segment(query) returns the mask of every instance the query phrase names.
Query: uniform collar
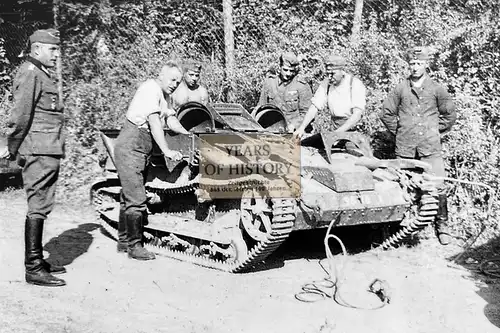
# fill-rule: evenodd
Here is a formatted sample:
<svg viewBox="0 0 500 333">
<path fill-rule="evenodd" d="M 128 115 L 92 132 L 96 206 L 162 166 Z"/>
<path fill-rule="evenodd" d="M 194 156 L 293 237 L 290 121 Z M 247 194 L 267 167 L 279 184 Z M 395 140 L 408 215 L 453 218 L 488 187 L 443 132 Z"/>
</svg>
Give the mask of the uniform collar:
<svg viewBox="0 0 500 333">
<path fill-rule="evenodd" d="M 420 85 L 420 89 L 427 87 L 432 83 L 432 79 L 430 78 L 428 74 L 424 74 L 424 78 L 421 87 Z M 408 84 L 410 88 L 416 88 L 413 84 L 411 77 L 408 77 Z"/>
<path fill-rule="evenodd" d="M 48 76 L 50 76 L 50 74 L 47 68 L 38 60 L 30 56 L 28 56 L 26 60 L 30 62 L 42 71 Z"/>
</svg>

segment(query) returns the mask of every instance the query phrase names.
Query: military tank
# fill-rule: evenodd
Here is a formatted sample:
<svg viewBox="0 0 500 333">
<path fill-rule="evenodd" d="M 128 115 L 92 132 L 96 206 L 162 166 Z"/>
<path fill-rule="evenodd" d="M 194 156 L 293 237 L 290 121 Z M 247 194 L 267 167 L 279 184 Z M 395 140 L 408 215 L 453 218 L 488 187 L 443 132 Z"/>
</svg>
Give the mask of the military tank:
<svg viewBox="0 0 500 333">
<path fill-rule="evenodd" d="M 144 245 L 155 252 L 173 258 L 212 268 L 234 273 L 248 271 L 261 262 L 281 245 L 292 232 L 300 230 L 366 224 L 383 227 L 385 237 L 376 245 L 385 248 L 396 247 L 433 221 L 437 211 L 436 186 L 426 177 L 427 164 L 417 161 L 381 160 L 374 158 L 370 146 L 364 137 L 358 133 L 318 133 L 301 140 L 300 145 L 291 138 L 284 115 L 278 107 L 269 104 L 260 107 L 251 115 L 240 104 L 218 103 L 207 106 L 191 102 L 181 106 L 177 112 L 178 120 L 192 135 L 177 134 L 165 129 L 167 141 L 172 149 L 179 150 L 183 155 L 183 161 L 166 163 L 156 146 L 147 168 L 146 187 L 148 199 L 148 218 L 144 228 Z M 298 161 L 280 151 L 274 154 L 275 161 L 292 165 L 299 171 L 273 175 L 275 181 L 296 190 L 284 195 L 270 195 L 269 191 L 255 188 L 261 176 L 250 172 L 230 178 L 225 175 L 207 178 L 203 168 L 207 160 L 220 164 L 245 163 L 259 166 L 261 160 L 246 156 L 237 162 L 223 150 L 227 142 L 240 147 L 258 146 L 262 142 L 279 145 L 291 150 L 299 149 Z M 120 131 L 116 129 L 103 129 L 100 133 L 108 154 L 105 165 L 106 176 L 96 181 L 91 188 L 91 200 L 105 230 L 115 238 L 119 213 L 120 183 L 114 165 L 114 141 Z M 207 192 L 207 188 L 215 186 L 221 190 L 236 183 L 239 191 L 230 196 L 216 195 Z M 222 142 L 206 142 L 210 137 L 225 138 Z"/>
</svg>

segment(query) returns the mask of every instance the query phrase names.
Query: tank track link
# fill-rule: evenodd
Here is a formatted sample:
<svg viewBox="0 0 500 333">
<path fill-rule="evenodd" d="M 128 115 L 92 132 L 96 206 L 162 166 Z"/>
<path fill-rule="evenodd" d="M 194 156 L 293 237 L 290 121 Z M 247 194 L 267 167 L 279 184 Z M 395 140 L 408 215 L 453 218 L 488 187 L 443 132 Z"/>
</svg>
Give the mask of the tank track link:
<svg viewBox="0 0 500 333">
<path fill-rule="evenodd" d="M 378 246 L 385 250 L 397 247 L 401 245 L 412 237 L 416 233 L 422 230 L 432 223 L 433 223 L 436 217 L 438 210 L 437 188 L 433 183 L 425 179 L 425 175 L 416 174 L 409 171 L 400 171 L 399 174 L 403 185 L 403 189 L 409 192 L 410 196 L 416 197 L 418 191 L 421 198 L 412 200 L 412 209 L 407 216 L 401 223 L 401 228 L 386 239 Z"/>
<path fill-rule="evenodd" d="M 184 251 L 176 250 L 163 246 L 160 238 L 153 235 L 156 231 L 144 226 L 144 233 L 151 237 L 145 237 L 144 246 L 150 250 L 164 256 L 205 267 L 232 273 L 238 273 L 247 271 L 261 263 L 285 241 L 293 229 L 295 219 L 296 199 L 272 199 L 272 210 L 271 229 L 267 234 L 265 239 L 256 243 L 253 247 L 249 249 L 246 255 L 242 260 L 235 262 L 214 259 L 192 254 Z M 102 217 L 99 211 L 99 207 L 105 203 L 104 196 L 101 190 L 107 186 L 103 186 L 99 189 L 95 189 L 92 193 L 91 196 L 95 211 L 105 231 L 116 239 L 117 237 L 117 230 Z M 160 188 L 149 188 L 149 190 L 166 195 L 174 195 L 179 193 L 194 192 L 198 187 L 198 183 L 187 184 L 178 187 Z"/>
<path fill-rule="evenodd" d="M 433 195 L 426 194 L 421 197 L 421 205 L 417 208 L 418 212 L 409 218 L 409 223 L 390 236 L 379 245 L 382 249 L 386 249 L 398 247 L 411 238 L 413 234 L 424 229 L 426 227 L 433 222 L 436 216 L 438 207 L 437 200 Z"/>
</svg>

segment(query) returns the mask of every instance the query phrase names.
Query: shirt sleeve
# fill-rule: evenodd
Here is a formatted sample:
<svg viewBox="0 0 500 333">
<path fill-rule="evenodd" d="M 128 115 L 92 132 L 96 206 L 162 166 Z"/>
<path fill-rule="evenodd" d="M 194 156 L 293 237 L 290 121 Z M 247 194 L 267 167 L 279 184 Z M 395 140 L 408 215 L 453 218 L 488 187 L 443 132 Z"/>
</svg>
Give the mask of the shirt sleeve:
<svg viewBox="0 0 500 333">
<path fill-rule="evenodd" d="M 326 108 L 327 104 L 327 83 L 323 82 L 319 85 L 319 86 L 311 100 L 311 103 L 319 110 L 323 110 Z"/>
<path fill-rule="evenodd" d="M 14 103 L 8 123 L 8 127 L 13 128 L 13 130 L 8 138 L 8 149 L 11 155 L 16 155 L 31 126 L 32 121 L 34 114 L 34 107 L 36 102 L 40 95 L 41 89 L 39 81 L 34 70 L 24 70 L 19 76 L 14 84 L 14 88 L 13 95 Z"/>
<path fill-rule="evenodd" d="M 439 113 L 439 132 L 444 133 L 449 131 L 455 122 L 457 117 L 454 102 L 452 98 L 449 94 L 444 87 L 440 86 L 437 90 L 436 99 L 437 97 L 437 105 Z"/>
<path fill-rule="evenodd" d="M 398 86 L 388 95 L 384 101 L 383 106 L 383 112 L 380 118 L 382 122 L 386 127 L 392 134 L 396 135 L 397 128 L 398 124 L 398 108 L 400 104 L 401 100 L 401 95 L 400 90 Z"/>
<path fill-rule="evenodd" d="M 363 83 L 359 79 L 355 78 L 353 79 L 352 88 L 352 96 L 351 107 L 353 108 L 357 108 L 363 111 L 364 113 L 366 106 L 366 89 Z"/>
<path fill-rule="evenodd" d="M 142 106 L 144 116 L 147 118 L 150 114 L 161 113 L 161 100 L 163 96 L 160 88 L 155 86 L 155 88 L 149 81 L 147 84 L 143 84 L 138 90 L 137 94 L 139 94 Z"/>
</svg>

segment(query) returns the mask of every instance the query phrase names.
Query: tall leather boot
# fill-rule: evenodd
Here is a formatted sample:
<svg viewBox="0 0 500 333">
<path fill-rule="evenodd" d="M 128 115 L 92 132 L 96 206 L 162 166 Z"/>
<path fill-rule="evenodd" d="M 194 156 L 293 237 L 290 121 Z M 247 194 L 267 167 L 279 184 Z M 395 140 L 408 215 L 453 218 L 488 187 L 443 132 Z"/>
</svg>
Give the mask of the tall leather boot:
<svg viewBox="0 0 500 333">
<path fill-rule="evenodd" d="M 58 278 L 49 273 L 46 268 L 47 263 L 43 259 L 42 237 L 44 220 L 42 219 L 34 219 L 26 218 L 25 227 L 25 279 L 27 283 L 44 286 L 63 286 L 66 284 L 64 280 Z"/>
<path fill-rule="evenodd" d="M 452 238 L 448 226 L 448 215 L 447 198 L 445 194 L 439 194 L 438 199 L 438 210 L 435 221 L 435 230 L 440 243 L 443 245 L 447 245 L 452 242 Z"/>
<path fill-rule="evenodd" d="M 127 229 L 128 243 L 128 257 L 139 260 L 151 260 L 155 259 L 154 253 L 148 251 L 144 248 L 142 244 L 143 228 L 143 221 L 144 215 L 140 212 L 132 212 L 126 214 Z"/>
<path fill-rule="evenodd" d="M 120 207 L 119 215 L 118 228 L 118 237 L 117 248 L 117 252 L 127 252 L 128 247 L 127 234 L 127 224 L 125 218 L 125 208 Z"/>
</svg>

